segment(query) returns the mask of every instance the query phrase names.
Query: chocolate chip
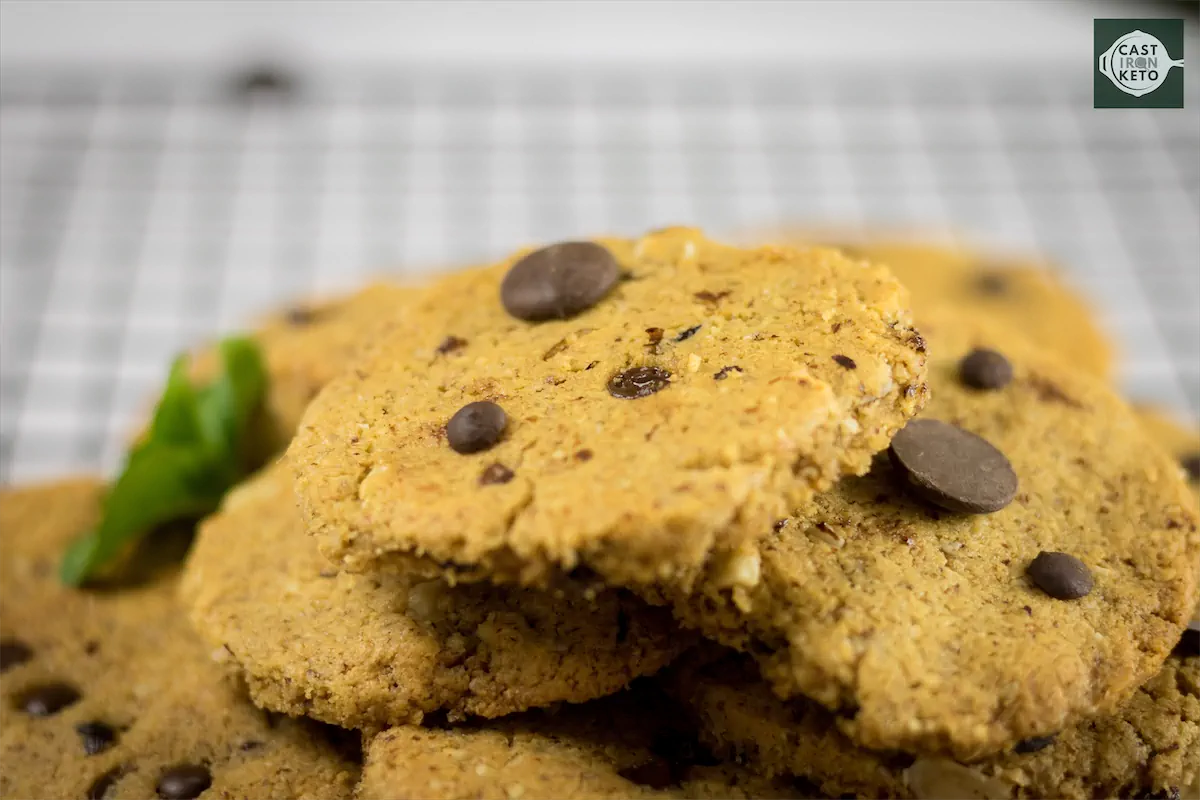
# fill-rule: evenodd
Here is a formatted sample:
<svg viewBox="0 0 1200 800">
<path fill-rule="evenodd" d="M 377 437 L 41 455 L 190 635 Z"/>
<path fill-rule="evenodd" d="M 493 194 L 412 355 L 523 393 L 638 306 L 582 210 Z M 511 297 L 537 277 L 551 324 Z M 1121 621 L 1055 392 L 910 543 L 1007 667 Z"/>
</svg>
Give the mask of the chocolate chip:
<svg viewBox="0 0 1200 800">
<path fill-rule="evenodd" d="M 156 787 L 157 795 L 165 800 L 191 800 L 197 797 L 211 785 L 212 779 L 210 771 L 205 766 L 190 764 L 179 764 L 166 769 L 160 776 Z"/>
<path fill-rule="evenodd" d="M 832 358 L 836 363 L 845 368 L 852 370 L 856 369 L 857 365 L 855 361 L 849 357 L 841 354 L 835 354 Z"/>
<path fill-rule="evenodd" d="M 14 638 L 6 638 L 0 641 L 0 673 L 28 661 L 33 657 L 33 650 L 22 642 Z"/>
<path fill-rule="evenodd" d="M 1040 751 L 1051 745 L 1055 741 L 1057 734 L 1053 734 L 1048 736 L 1032 737 L 1019 741 L 1013 748 L 1014 752 L 1020 754 L 1026 754 Z"/>
<path fill-rule="evenodd" d="M 574 457 L 577 461 L 584 462 L 590 461 L 593 457 L 593 451 L 589 449 L 581 449 L 574 454 Z"/>
<path fill-rule="evenodd" d="M 482 486 L 507 483 L 512 480 L 514 476 L 514 472 L 501 463 L 497 462 L 487 467 L 480 476 L 479 483 Z"/>
<path fill-rule="evenodd" d="M 107 749 L 115 743 L 118 734 L 111 726 L 99 721 L 78 723 L 74 728 L 81 738 L 86 755 L 94 755 Z"/>
<path fill-rule="evenodd" d="M 85 796 L 89 800 L 102 800 L 115 783 L 125 774 L 126 770 L 124 766 L 119 765 L 106 771 L 94 780 L 87 790 Z"/>
<path fill-rule="evenodd" d="M 622 644 L 626 641 L 629 631 L 629 616 L 624 608 L 619 608 L 616 621 L 616 644 Z"/>
<path fill-rule="evenodd" d="M 1190 481 L 1196 481 L 1200 480 L 1200 451 L 1182 456 L 1180 462 Z"/>
<path fill-rule="evenodd" d="M 777 533 L 783 530 L 786 526 L 788 522 L 788 518 L 781 518 L 783 519 L 776 520 L 773 524 L 773 531 Z"/>
<path fill-rule="evenodd" d="M 641 764 L 619 770 L 617 774 L 630 781 L 654 789 L 661 790 L 675 785 L 676 781 L 675 771 L 666 759 L 658 758 L 654 758 Z"/>
<path fill-rule="evenodd" d="M 588 242 L 567 242 L 549 246 L 526 255 L 511 267 L 501 283 L 500 292 L 502 304 L 509 314 L 519 319 L 531 321 L 571 317 L 591 307 L 604 297 L 618 280 L 620 269 L 613 255 L 599 244 Z"/>
<path fill-rule="evenodd" d="M 997 449 L 981 437 L 950 424 L 932 419 L 911 420 L 894 438 L 888 452 L 892 463 L 905 478 L 906 488 L 918 497 L 947 510 L 966 513 L 982 513 L 998 511 L 1010 503 L 1018 488 L 1018 480 L 1007 458 Z"/>
<path fill-rule="evenodd" d="M 1173 655 L 1182 658 L 1193 658 L 1200 657 L 1200 619 L 1192 619 L 1183 632 L 1180 639 L 1173 649 Z"/>
<path fill-rule="evenodd" d="M 18 707 L 32 716 L 39 717 L 51 716 L 78 701 L 81 696 L 75 688 L 65 683 L 53 683 L 36 686 L 22 693 L 18 699 Z"/>
<path fill-rule="evenodd" d="M 449 335 L 436 347 L 436 352 L 441 355 L 452 353 L 466 346 L 468 341 L 453 335 Z"/>
<path fill-rule="evenodd" d="M 646 348 L 649 352 L 657 352 L 657 348 L 663 337 L 664 333 L 663 329 L 658 327 L 652 327 L 645 329 L 648 337 Z"/>
<path fill-rule="evenodd" d="M 1006 276 L 997 272 L 987 272 L 980 275 L 976 281 L 976 288 L 982 294 L 992 296 L 996 296 L 1006 293 L 1008 288 L 1008 280 Z"/>
<path fill-rule="evenodd" d="M 614 397 L 624 399 L 635 399 L 645 397 L 667 388 L 670 384 L 670 372 L 657 367 L 639 366 L 615 374 L 608 380 L 607 387 L 610 394 Z"/>
<path fill-rule="evenodd" d="M 1028 566 L 1026 571 L 1033 583 L 1045 593 L 1057 599 L 1067 600 L 1081 598 L 1090 593 L 1093 587 L 1093 579 L 1089 569 L 1082 561 L 1066 553 L 1042 551 Z"/>
<path fill-rule="evenodd" d="M 715 305 L 721 300 L 730 295 L 730 291 L 726 290 L 715 293 L 706 290 L 694 293 L 694 297 L 699 301 L 709 305 Z"/>
<path fill-rule="evenodd" d="M 286 311 L 285 318 L 288 324 L 298 327 L 306 326 L 315 321 L 318 315 L 316 310 L 308 307 L 296 307 Z"/>
<path fill-rule="evenodd" d="M 446 426 L 446 433 L 449 444 L 457 453 L 470 454 L 485 450 L 495 445 L 501 437 L 507 425 L 507 416 L 501 407 L 491 401 L 478 401 L 467 404 L 453 415 Z"/>
<path fill-rule="evenodd" d="M 702 325 L 698 324 L 684 330 L 677 335 L 674 339 L 675 342 L 682 342 L 692 337 L 701 329 Z"/>
<path fill-rule="evenodd" d="M 1002 388 L 1011 382 L 1014 370 L 1008 360 L 1001 353 L 988 349 L 980 348 L 972 351 L 961 360 L 959 366 L 959 377 L 964 384 L 972 388 L 984 390 L 993 390 Z"/>
<path fill-rule="evenodd" d="M 722 368 L 717 372 L 713 374 L 714 380 L 724 380 L 732 372 L 743 373 L 743 368 L 732 365 L 730 366 L 726 366 Z"/>
</svg>

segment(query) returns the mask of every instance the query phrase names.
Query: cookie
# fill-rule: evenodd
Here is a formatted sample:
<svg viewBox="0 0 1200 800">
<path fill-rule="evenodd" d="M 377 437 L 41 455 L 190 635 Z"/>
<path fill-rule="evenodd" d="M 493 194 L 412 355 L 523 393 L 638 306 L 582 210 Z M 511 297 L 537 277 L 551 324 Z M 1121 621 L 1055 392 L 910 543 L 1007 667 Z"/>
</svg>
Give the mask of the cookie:
<svg viewBox="0 0 1200 800">
<path fill-rule="evenodd" d="M 186 566 L 181 593 L 197 628 L 218 655 L 243 672 L 256 704 L 292 715 L 302 714 L 343 726 L 376 729 L 391 724 L 419 722 L 426 713 L 445 710 L 453 719 L 467 715 L 493 717 L 561 701 L 578 702 L 615 692 L 640 675 L 658 671 L 687 646 L 690 636 L 680 633 L 668 610 L 649 606 L 626 592 L 609 591 L 590 596 L 475 584 L 450 588 L 443 581 L 341 573 L 322 557 L 299 523 L 287 467 L 276 464 L 230 493 L 220 511 L 202 524 Z"/>
<path fill-rule="evenodd" d="M 1139 405 L 1134 407 L 1139 419 L 1151 438 L 1176 459 L 1183 470 L 1186 479 L 1194 491 L 1200 494 L 1200 430 L 1184 425 L 1177 416 L 1167 410 L 1146 405 Z"/>
<path fill-rule="evenodd" d="M 720 763 L 696 741 L 694 732 L 680 725 L 680 711 L 643 686 L 635 690 L 555 712 L 537 711 L 492 722 L 485 727 L 440 728 L 400 727 L 385 731 L 367 743 L 363 778 L 358 790 L 358 800 L 392 800 L 396 798 L 506 800 L 557 800 L 563 798 L 757 798 L 798 796 L 790 781 L 762 779 L 741 766 Z"/>
<path fill-rule="evenodd" d="M 1173 797 L 1200 777 L 1200 658 L 1170 657 L 1161 670 L 1109 715 L 1082 721 L 1052 735 L 1022 741 L 1002 755 L 967 764 L 943 758 L 916 757 L 897 752 L 876 752 L 857 747 L 838 730 L 834 715 L 808 699 L 780 700 L 759 677 L 751 658 L 732 652 L 707 663 L 703 658 L 690 658 L 663 678 L 669 692 L 690 708 L 701 729 L 701 737 L 719 756 L 740 761 L 766 775 L 807 779 L 828 796 L 896 797 L 925 799 L 970 797 L 997 800 L 1020 798 Z"/>
<path fill-rule="evenodd" d="M 814 233 L 785 236 L 788 240 L 826 242 L 839 247 L 852 256 L 887 265 L 911 293 L 914 311 L 918 314 L 945 308 L 992 319 L 1063 357 L 1074 366 L 1104 379 L 1112 378 L 1114 362 L 1114 347 L 1098 325 L 1097 316 L 1086 300 L 1067 284 L 1056 267 L 1032 258 L 1000 258 L 962 248 L 916 240 L 880 236 L 859 238 Z"/>
<path fill-rule="evenodd" d="M 844 480 L 789 519 L 780 519 L 771 535 L 743 553 L 736 567 L 710 571 L 692 596 L 675 599 L 678 616 L 728 645 L 756 654 L 765 676 L 782 696 L 808 695 L 839 714 L 839 726 L 862 746 L 973 759 L 1004 750 L 1017 741 L 1062 730 L 1079 716 L 1109 713 L 1159 668 L 1195 605 L 1200 551 L 1196 504 L 1174 463 L 1150 443 L 1130 409 L 1100 382 L 1017 340 L 1005 329 L 951 315 L 928 315 L 920 321 L 930 347 L 930 405 L 900 435 L 868 475 Z M 962 381 L 963 358 L 980 347 L 998 352 L 1011 363 L 1012 379 L 1000 389 L 974 389 Z"/>
<path fill-rule="evenodd" d="M 743 250 L 711 242 L 696 230 L 676 228 L 635 239 L 557 246 L 496 265 L 445 279 L 387 336 L 317 396 L 289 450 L 305 520 L 328 557 L 360 572 L 421 568 L 432 574 L 539 585 L 594 572 L 611 584 L 688 586 L 705 560 L 756 536 L 786 509 L 847 473 L 866 470 L 871 457 L 924 401 L 922 340 L 910 326 L 905 293 L 886 270 L 847 260 L 834 250 L 771 247 Z M 564 319 L 527 320 L 508 313 L 506 302 L 518 313 L 558 313 L 570 290 L 598 300 Z M 601 296 L 594 287 L 614 270 L 622 277 Z M 484 437 L 459 450 L 463 429 Z M 580 273 L 581 289 L 556 275 Z"/>
<path fill-rule="evenodd" d="M 418 291 L 417 287 L 377 283 L 345 297 L 303 303 L 266 317 L 250 336 L 260 347 L 268 377 L 268 387 L 262 409 L 250 429 L 253 439 L 248 445 L 248 460 L 255 464 L 263 463 L 273 454 L 283 450 L 291 439 L 306 407 L 322 386 L 346 368 L 358 348 L 372 337 L 374 331 L 402 312 Z M 197 354 L 193 367 L 193 379 L 203 382 L 211 379 L 220 367 L 219 354 L 214 350 L 204 350 Z"/>
<path fill-rule="evenodd" d="M 93 479 L 79 479 L 0 493 L 0 627 L 3 631 L 0 660 L 0 797 L 54 797 L 135 798 L 351 797 L 359 767 L 336 731 L 306 721 L 282 719 L 259 710 L 215 667 L 174 601 L 177 569 L 164 560 L 186 548 L 186 539 L 167 532 L 154 539 L 153 557 L 132 561 L 124 574 L 127 584 L 83 590 L 64 588 L 57 580 L 58 559 L 69 542 L 97 520 L 102 485 Z"/>
</svg>

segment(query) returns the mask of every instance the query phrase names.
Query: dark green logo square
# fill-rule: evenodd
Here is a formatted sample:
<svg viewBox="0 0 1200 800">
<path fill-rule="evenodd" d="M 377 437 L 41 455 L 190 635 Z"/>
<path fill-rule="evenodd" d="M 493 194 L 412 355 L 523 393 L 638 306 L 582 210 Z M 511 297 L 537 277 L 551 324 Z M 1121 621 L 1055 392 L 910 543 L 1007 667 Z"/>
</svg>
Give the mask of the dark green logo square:
<svg viewBox="0 0 1200 800">
<path fill-rule="evenodd" d="M 1184 77 L 1183 73 L 1184 21 L 1180 19 L 1094 19 L 1094 108 L 1184 108 Z"/>
</svg>

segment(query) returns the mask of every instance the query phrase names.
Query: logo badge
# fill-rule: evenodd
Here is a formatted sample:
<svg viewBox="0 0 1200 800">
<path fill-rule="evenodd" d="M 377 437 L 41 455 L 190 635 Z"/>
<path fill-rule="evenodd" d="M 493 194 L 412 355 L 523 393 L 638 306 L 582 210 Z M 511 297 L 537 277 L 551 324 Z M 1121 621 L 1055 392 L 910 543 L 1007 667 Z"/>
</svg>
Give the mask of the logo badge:
<svg viewBox="0 0 1200 800">
<path fill-rule="evenodd" d="M 1095 69 L 1094 84 L 1094 108 L 1129 108 L 1134 107 L 1183 108 L 1183 20 L 1160 19 L 1156 20 L 1133 19 L 1125 20 L 1095 19 L 1094 23 Z"/>
</svg>

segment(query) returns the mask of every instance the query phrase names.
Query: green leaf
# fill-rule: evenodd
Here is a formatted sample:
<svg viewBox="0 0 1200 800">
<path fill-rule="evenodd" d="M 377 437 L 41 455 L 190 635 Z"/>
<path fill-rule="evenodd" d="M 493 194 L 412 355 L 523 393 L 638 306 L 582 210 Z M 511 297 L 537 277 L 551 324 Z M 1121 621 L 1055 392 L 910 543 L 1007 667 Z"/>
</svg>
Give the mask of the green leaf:
<svg viewBox="0 0 1200 800">
<path fill-rule="evenodd" d="M 197 390 L 188 379 L 186 358 L 175 360 L 147 437 L 133 449 L 122 472 L 104 500 L 102 519 L 95 529 L 69 547 L 59 568 L 62 581 L 77 586 L 122 553 L 125 548 L 158 526 L 176 519 L 200 516 L 215 510 L 224 494 L 243 474 L 238 462 L 239 443 L 266 388 L 266 376 L 256 344 L 246 339 L 232 339 L 221 342 L 222 371 L 210 385 Z"/>
<path fill-rule="evenodd" d="M 200 421 L 197 415 L 196 394 L 187 376 L 187 358 L 181 355 L 173 362 L 167 384 L 156 408 L 149 437 L 152 440 L 184 444 L 196 441 L 200 434 Z"/>
<path fill-rule="evenodd" d="M 244 338 L 231 338 L 222 342 L 220 348 L 224 370 L 213 383 L 199 392 L 197 406 L 203 429 L 210 444 L 232 454 L 237 454 L 243 435 L 255 409 L 261 401 L 266 386 L 266 374 L 258 348 L 252 341 Z"/>
</svg>

